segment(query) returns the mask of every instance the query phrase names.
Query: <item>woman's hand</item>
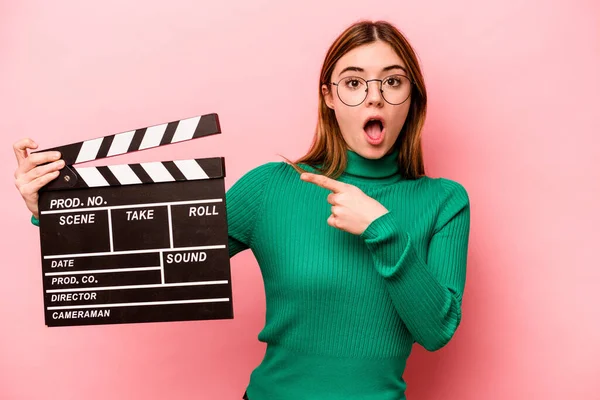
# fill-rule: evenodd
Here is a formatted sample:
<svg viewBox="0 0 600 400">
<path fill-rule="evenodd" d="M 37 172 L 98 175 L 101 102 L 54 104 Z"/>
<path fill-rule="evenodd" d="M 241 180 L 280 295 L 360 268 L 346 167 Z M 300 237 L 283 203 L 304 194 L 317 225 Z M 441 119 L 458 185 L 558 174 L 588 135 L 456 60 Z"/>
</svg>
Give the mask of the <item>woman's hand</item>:
<svg viewBox="0 0 600 400">
<path fill-rule="evenodd" d="M 332 191 L 327 197 L 327 201 L 332 205 L 331 210 L 332 214 L 327 221 L 328 224 L 334 227 L 356 235 L 362 234 L 373 221 L 389 211 L 383 205 L 367 195 L 357 187 L 353 185 L 337 181 L 322 175 L 307 173 L 301 173 L 301 179 Z"/>
<path fill-rule="evenodd" d="M 61 154 L 56 151 L 49 151 L 32 154 L 28 154 L 27 149 L 36 149 L 38 146 L 32 139 L 26 138 L 14 143 L 13 147 L 18 162 L 18 166 L 14 174 L 15 180 L 15 185 L 21 194 L 28 208 L 35 217 L 39 219 L 38 198 L 39 200 L 38 190 L 54 179 L 59 176 L 59 170 L 65 166 L 64 160 L 60 160 Z"/>
</svg>

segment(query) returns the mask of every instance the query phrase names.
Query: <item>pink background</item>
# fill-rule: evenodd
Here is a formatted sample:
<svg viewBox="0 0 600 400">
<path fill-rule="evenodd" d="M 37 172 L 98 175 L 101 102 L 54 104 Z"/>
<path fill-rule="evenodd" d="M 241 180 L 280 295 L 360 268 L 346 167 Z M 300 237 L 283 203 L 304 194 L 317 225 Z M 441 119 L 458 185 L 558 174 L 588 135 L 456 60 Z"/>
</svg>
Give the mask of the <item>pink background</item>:
<svg viewBox="0 0 600 400">
<path fill-rule="evenodd" d="M 7 1 L 0 3 L 0 107 L 2 220 L 0 299 L 0 399 L 163 399 L 240 399 L 252 369 L 260 362 L 265 347 L 255 339 L 264 321 L 264 295 L 260 271 L 250 250 L 232 258 L 235 320 L 60 328 L 44 327 L 38 232 L 13 184 L 14 159 L 11 144 L 28 135 L 45 148 L 210 112 L 219 112 L 224 134 L 112 159 L 111 164 L 213 156 L 227 157 L 227 189 L 246 171 L 264 162 L 300 156 L 310 145 L 316 120 L 317 80 L 322 59 L 333 38 L 357 18 L 387 18 L 404 31 L 420 56 L 430 97 L 429 115 L 423 137 L 428 174 L 458 180 L 469 190 L 472 204 L 472 227 L 463 322 L 451 344 L 434 354 L 416 347 L 406 372 L 409 399 L 597 399 L 600 366 L 600 262 L 598 257 L 600 185 L 600 7 L 598 1 L 408 1 L 304 1 L 285 6 L 282 1 L 108 1 Z"/>
</svg>

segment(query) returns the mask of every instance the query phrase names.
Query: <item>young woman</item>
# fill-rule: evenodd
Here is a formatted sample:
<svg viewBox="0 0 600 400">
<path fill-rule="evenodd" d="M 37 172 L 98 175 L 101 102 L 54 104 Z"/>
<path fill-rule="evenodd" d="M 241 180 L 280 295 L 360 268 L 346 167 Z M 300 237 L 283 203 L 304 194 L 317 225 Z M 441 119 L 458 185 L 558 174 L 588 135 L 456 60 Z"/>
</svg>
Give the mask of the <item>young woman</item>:
<svg viewBox="0 0 600 400">
<path fill-rule="evenodd" d="M 462 295 L 465 284 L 470 217 L 469 196 L 461 184 L 448 179 L 425 176 L 421 145 L 421 132 L 426 112 L 426 91 L 418 61 L 407 39 L 391 24 L 384 22 L 359 22 L 346 29 L 330 47 L 323 64 L 319 86 L 318 126 L 311 150 L 297 162 L 269 162 L 250 170 L 231 187 L 226 195 L 230 257 L 250 247 L 259 263 L 264 280 L 267 306 L 265 325 L 258 338 L 268 344 L 264 359 L 252 373 L 245 397 L 254 400 L 339 400 L 405 400 L 404 368 L 414 342 L 433 352 L 449 342 L 460 323 Z M 37 225 L 37 191 L 58 175 L 60 155 L 49 152 L 29 155 L 27 150 L 38 146 L 28 138 L 14 144 L 18 162 L 15 181 Z"/>
</svg>

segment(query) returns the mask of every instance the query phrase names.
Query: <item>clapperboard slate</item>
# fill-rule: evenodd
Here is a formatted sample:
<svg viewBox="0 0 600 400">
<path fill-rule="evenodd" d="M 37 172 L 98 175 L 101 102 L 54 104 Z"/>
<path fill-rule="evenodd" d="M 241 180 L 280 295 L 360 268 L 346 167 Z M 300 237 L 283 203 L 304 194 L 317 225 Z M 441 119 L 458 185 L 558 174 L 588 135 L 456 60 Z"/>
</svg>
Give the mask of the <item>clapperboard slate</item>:
<svg viewBox="0 0 600 400">
<path fill-rule="evenodd" d="M 233 318 L 224 180 L 225 164 L 223 157 L 95 167 L 73 167 L 74 164 L 189 140 L 221 132 L 217 113 L 199 116 L 49 149 L 60 151 L 66 163 L 59 176 L 40 191 L 39 206 L 45 318 L 46 326 L 90 325 Z"/>
</svg>

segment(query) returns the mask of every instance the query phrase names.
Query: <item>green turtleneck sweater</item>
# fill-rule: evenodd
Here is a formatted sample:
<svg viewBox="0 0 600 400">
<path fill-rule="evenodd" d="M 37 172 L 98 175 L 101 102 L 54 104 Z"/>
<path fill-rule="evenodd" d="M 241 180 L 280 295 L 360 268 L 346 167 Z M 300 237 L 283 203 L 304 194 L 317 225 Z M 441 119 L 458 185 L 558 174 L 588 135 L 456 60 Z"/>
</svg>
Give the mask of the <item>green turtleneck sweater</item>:
<svg viewBox="0 0 600 400">
<path fill-rule="evenodd" d="M 463 186 L 449 179 L 424 177 L 414 180 L 404 179 L 399 172 L 396 152 L 377 160 L 366 159 L 349 150 L 347 168 L 339 180 L 356 186 L 390 211 L 373 221 L 361 235 L 354 235 L 327 225 L 332 206 L 326 200 L 330 191 L 300 179 L 299 174 L 285 162 L 269 162 L 249 171 L 229 189 L 226 196 L 228 217 L 230 257 L 247 248 L 252 249 L 260 267 L 264 281 L 266 300 L 266 323 L 258 338 L 268 344 L 264 360 L 252 373 L 247 392 L 250 400 L 402 400 L 406 386 L 402 376 L 414 341 L 431 351 L 441 348 L 451 339 L 461 321 L 461 303 L 465 280 L 470 217 L 469 198 Z"/>
<path fill-rule="evenodd" d="M 414 341 L 433 352 L 448 343 L 460 323 L 462 295 L 465 283 L 470 218 L 469 197 L 463 186 L 449 179 L 424 177 L 414 180 L 404 179 L 399 172 L 396 152 L 377 160 L 366 159 L 349 150 L 347 168 L 339 180 L 356 186 L 390 211 L 373 221 L 361 235 L 355 235 L 327 225 L 332 206 L 327 201 L 328 190 L 301 180 L 298 173 L 285 162 L 270 162 L 256 167 L 240 178 L 226 193 L 230 257 L 250 247 L 257 260 L 264 280 L 267 310 L 264 329 L 259 333 L 259 340 L 267 343 L 266 355 L 260 365 L 252 372 L 247 392 L 249 400 L 405 400 L 404 369 Z M 315 171 L 310 166 L 302 165 L 308 171 Z"/>
</svg>

